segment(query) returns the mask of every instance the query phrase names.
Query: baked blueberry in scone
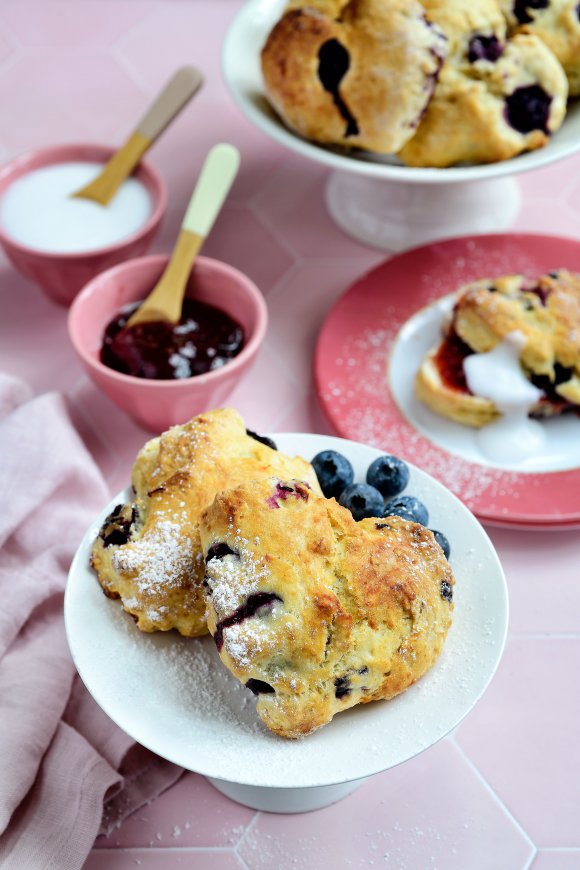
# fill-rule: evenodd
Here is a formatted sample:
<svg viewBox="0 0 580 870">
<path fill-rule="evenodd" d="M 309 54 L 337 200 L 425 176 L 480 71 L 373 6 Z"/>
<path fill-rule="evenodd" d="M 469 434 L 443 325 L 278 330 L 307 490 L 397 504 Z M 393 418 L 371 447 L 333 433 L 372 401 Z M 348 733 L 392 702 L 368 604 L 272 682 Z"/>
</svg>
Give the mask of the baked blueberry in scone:
<svg viewBox="0 0 580 870">
<path fill-rule="evenodd" d="M 507 18 L 511 32 L 532 34 L 540 38 L 552 51 L 561 63 L 568 78 L 570 94 L 574 96 L 580 95 L 580 5 L 577 0 L 500 0 L 500 5 Z"/>
<path fill-rule="evenodd" d="M 467 5 L 459 0 L 424 0 L 425 11 L 447 35 L 450 47 L 448 56 L 440 72 L 434 92 L 416 133 L 398 154 L 406 165 L 446 167 L 459 163 L 486 163 L 509 159 L 525 151 L 533 150 L 546 145 L 565 117 L 568 83 L 564 69 L 556 56 L 539 36 L 526 32 L 507 33 L 506 22 L 496 0 L 474 0 Z"/>
<path fill-rule="evenodd" d="M 199 516 L 218 491 L 255 478 L 277 475 L 303 478 L 316 491 L 320 492 L 316 476 L 309 463 L 299 457 L 289 457 L 276 450 L 273 442 L 246 429 L 242 419 L 235 410 L 226 408 L 207 412 L 180 426 L 176 426 L 145 444 L 136 459 L 131 475 L 136 498 L 130 503 L 118 505 L 103 524 L 92 548 L 92 565 L 105 594 L 120 599 L 124 609 L 134 617 L 139 629 L 146 631 L 177 629 L 182 635 L 197 636 L 207 632 L 203 591 L 204 566 L 199 535 Z"/>
<path fill-rule="evenodd" d="M 381 153 L 395 153 L 412 136 L 429 101 L 447 49 L 447 40 L 439 29 L 426 19 L 422 5 L 415 0 L 292 0 L 270 33 L 260 55 L 266 94 L 276 111 L 289 127 L 305 138 L 321 143 L 369 150 Z"/>
<path fill-rule="evenodd" d="M 307 734 L 329 722 L 335 714 L 361 703 L 392 698 L 413 684 L 434 664 L 442 649 L 451 622 L 454 577 L 442 549 L 429 529 L 396 516 L 356 520 L 334 500 L 319 496 L 301 481 L 271 478 L 247 483 L 220 493 L 202 514 L 200 526 L 202 546 L 206 561 L 205 587 L 208 605 L 208 625 L 223 664 L 258 697 L 256 710 L 268 728 L 283 737 L 294 738 Z"/>
<path fill-rule="evenodd" d="M 434 411 L 454 421 L 480 428 L 498 417 L 498 411 L 493 402 L 470 391 L 462 364 L 468 355 L 489 352 L 511 333 L 518 332 L 524 337 L 519 357 L 522 373 L 543 392 L 530 410 L 530 417 L 546 417 L 568 412 L 580 412 L 580 276 L 562 269 L 532 280 L 521 275 L 509 275 L 490 280 L 484 279 L 470 283 L 459 290 L 450 321 L 445 326 L 441 343 L 430 351 L 420 366 L 415 383 L 417 396 Z"/>
</svg>

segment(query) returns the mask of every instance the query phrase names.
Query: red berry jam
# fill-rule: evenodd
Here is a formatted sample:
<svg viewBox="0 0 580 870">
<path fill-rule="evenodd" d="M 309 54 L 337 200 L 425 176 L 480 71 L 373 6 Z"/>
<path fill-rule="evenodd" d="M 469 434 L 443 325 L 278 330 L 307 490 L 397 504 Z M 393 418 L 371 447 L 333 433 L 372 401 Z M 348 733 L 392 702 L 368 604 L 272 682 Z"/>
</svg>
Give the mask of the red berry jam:
<svg viewBox="0 0 580 870">
<path fill-rule="evenodd" d="M 452 329 L 447 335 L 436 353 L 435 364 L 442 380 L 448 388 L 465 393 L 470 393 L 465 376 L 463 365 L 464 359 L 473 352 Z"/>
<path fill-rule="evenodd" d="M 145 379 L 167 380 L 184 379 L 215 370 L 226 364 L 241 351 L 244 345 L 244 334 L 242 326 L 220 309 L 193 299 L 185 298 L 181 317 L 177 325 L 163 321 L 155 321 L 127 327 L 127 321 L 140 303 L 135 303 L 124 307 L 109 323 L 105 329 L 100 357 L 103 364 L 121 373 Z"/>
</svg>

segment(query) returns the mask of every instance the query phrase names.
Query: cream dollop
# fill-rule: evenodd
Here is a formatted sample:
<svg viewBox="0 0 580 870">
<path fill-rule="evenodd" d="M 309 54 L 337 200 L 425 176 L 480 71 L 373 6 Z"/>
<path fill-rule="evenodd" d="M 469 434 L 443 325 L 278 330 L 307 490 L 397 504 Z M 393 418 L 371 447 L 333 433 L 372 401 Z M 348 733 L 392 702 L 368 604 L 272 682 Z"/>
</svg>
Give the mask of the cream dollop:
<svg viewBox="0 0 580 870">
<path fill-rule="evenodd" d="M 546 440 L 546 433 L 541 423 L 528 417 L 529 411 L 542 395 L 542 391 L 531 383 L 524 374 L 520 362 L 520 355 L 526 343 L 526 337 L 518 330 L 511 332 L 489 352 L 473 354 L 467 357 L 463 363 L 466 380 L 471 392 L 492 401 L 502 416 L 479 430 L 476 436 L 479 448 L 488 457 L 500 462 L 519 463 L 543 450 Z"/>
</svg>

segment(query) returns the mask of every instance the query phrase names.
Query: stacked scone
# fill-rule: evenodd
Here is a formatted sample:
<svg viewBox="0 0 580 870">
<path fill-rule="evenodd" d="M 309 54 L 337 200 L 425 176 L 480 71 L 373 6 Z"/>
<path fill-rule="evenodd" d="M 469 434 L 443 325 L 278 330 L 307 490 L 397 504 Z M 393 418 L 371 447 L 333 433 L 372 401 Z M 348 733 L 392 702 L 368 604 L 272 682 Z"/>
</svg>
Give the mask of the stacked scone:
<svg viewBox="0 0 580 870">
<path fill-rule="evenodd" d="M 350 511 L 322 495 L 313 467 L 302 458 L 285 456 L 268 440 L 247 432 L 239 415 L 229 408 L 205 413 L 149 442 L 138 456 L 133 471 L 134 500 L 116 507 L 104 522 L 92 549 L 92 563 L 105 594 L 118 599 L 143 631 L 176 629 L 184 635 L 212 634 L 222 663 L 258 697 L 258 713 L 268 727 L 283 737 L 300 737 L 329 722 L 335 713 L 361 703 L 394 697 L 412 684 L 432 666 L 441 651 L 451 621 L 454 578 L 445 554 L 431 531 L 398 515 L 355 522 Z"/>
<path fill-rule="evenodd" d="M 326 145 L 338 145 L 398 156 L 406 165 L 444 167 L 459 163 L 483 163 L 504 160 L 546 144 L 565 118 L 568 93 L 580 93 L 580 16 L 577 3 L 566 0 L 542 4 L 492 0 L 407 0 L 291 0 L 269 35 L 260 55 L 266 95 L 284 122 L 303 137 Z"/>
</svg>

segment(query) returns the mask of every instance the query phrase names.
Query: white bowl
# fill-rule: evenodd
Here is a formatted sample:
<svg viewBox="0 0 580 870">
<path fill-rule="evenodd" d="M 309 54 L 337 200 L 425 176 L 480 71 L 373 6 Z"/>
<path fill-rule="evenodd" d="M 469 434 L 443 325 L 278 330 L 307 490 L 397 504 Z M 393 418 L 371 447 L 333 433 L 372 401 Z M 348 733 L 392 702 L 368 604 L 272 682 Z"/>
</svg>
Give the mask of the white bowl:
<svg viewBox="0 0 580 870">
<path fill-rule="evenodd" d="M 85 534 L 71 566 L 65 598 L 66 631 L 74 662 L 88 690 L 110 718 L 134 739 L 166 759 L 205 776 L 223 793 L 248 806 L 275 812 L 303 812 L 333 803 L 355 789 L 365 778 L 399 764 L 422 752 L 454 728 L 482 695 L 498 665 L 506 637 L 508 613 L 507 587 L 499 559 L 483 528 L 466 507 L 441 484 L 413 466 L 407 491 L 420 497 L 431 511 L 430 527 L 438 529 L 450 539 L 452 565 L 456 578 L 454 620 L 442 653 L 433 669 L 411 688 L 393 700 L 356 707 L 336 716 L 330 724 L 302 740 L 285 740 L 269 732 L 257 717 L 253 696 L 227 672 L 220 661 L 211 638 L 187 639 L 173 633 L 141 634 L 117 602 L 105 598 L 89 566 L 90 548 L 106 514 L 129 494 L 123 492 L 106 507 Z M 280 449 L 310 459 L 322 449 L 338 449 L 354 464 L 356 479 L 363 481 L 367 468 L 380 451 L 354 442 L 328 436 L 304 434 L 273 435 Z"/>
<path fill-rule="evenodd" d="M 330 177 L 326 192 L 327 206 L 341 227 L 363 241 L 390 250 L 399 250 L 439 238 L 500 230 L 510 226 L 519 208 L 519 190 L 511 176 L 539 168 L 577 153 L 580 148 L 580 100 L 571 103 L 565 121 L 547 146 L 502 162 L 445 168 L 420 168 L 404 166 L 396 157 L 384 157 L 367 152 L 328 147 L 306 140 L 285 126 L 266 99 L 260 65 L 260 53 L 268 34 L 286 6 L 286 0 L 247 0 L 230 25 L 223 46 L 222 61 L 225 80 L 233 99 L 249 120 L 274 140 L 303 156 L 323 164 L 336 171 Z"/>
</svg>

